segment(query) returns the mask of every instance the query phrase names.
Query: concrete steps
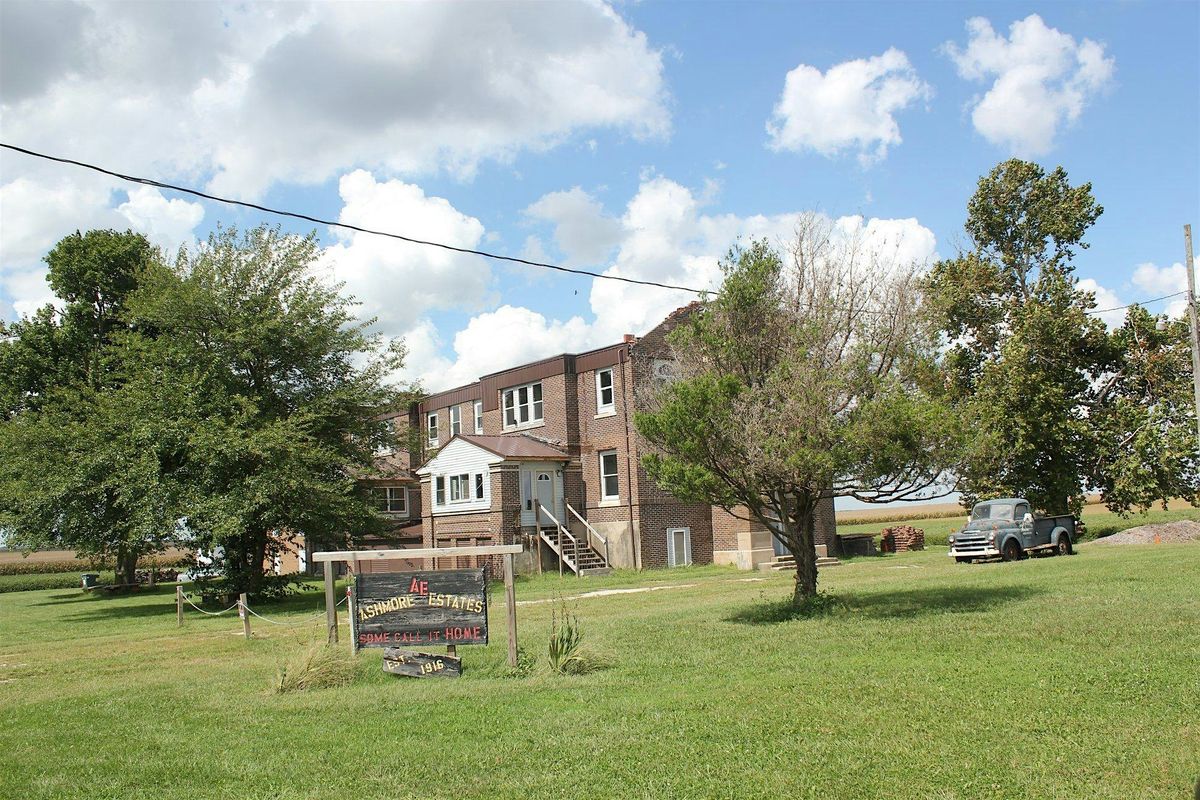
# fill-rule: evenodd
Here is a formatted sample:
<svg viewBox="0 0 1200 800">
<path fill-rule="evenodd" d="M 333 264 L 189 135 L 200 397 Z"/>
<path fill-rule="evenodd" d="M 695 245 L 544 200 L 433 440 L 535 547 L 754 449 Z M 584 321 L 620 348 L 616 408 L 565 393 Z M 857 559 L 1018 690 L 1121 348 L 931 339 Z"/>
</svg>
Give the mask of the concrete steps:
<svg viewBox="0 0 1200 800">
<path fill-rule="evenodd" d="M 794 557 L 790 555 L 784 556 L 777 556 L 771 561 L 759 564 L 758 569 L 761 571 L 794 572 L 796 568 Z M 840 560 L 835 557 L 829 557 L 818 554 L 816 565 L 818 569 L 829 567 L 837 566 L 841 564 Z"/>
</svg>

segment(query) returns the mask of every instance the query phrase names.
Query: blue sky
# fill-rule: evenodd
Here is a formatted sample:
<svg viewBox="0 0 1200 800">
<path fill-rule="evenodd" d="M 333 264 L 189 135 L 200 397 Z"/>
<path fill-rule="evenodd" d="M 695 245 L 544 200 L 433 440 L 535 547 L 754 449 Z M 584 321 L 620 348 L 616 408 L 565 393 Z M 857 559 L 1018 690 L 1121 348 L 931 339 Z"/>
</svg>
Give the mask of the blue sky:
<svg viewBox="0 0 1200 800">
<path fill-rule="evenodd" d="M 953 254 L 961 241 L 966 202 L 980 176 L 1013 154 L 1067 169 L 1073 182 L 1090 181 L 1105 210 L 1076 264 L 1103 308 L 1166 294 L 1184 287 L 1182 224 L 1200 225 L 1200 67 L 1200 5 L 1192 3 L 643 3 L 250 5 L 36 3 L 0 3 L 0 137 L 6 142 L 246 199 L 424 238 L 684 285 L 715 286 L 716 260 L 740 235 L 786 239 L 799 214 L 821 213 L 900 257 L 925 261 Z M 437 390 L 540 356 L 598 346 L 647 329 L 687 296 L 539 272 L 321 229 L 323 269 L 359 296 L 385 336 L 405 337 L 411 352 L 405 376 Z M 253 225 L 263 216 L 116 182 L 0 152 L 0 316 L 10 319 L 49 299 L 40 258 L 58 238 L 80 227 L 134 227 L 169 250 L 207 235 L 217 224 Z M 1180 312 L 1179 298 L 1152 308 Z"/>
</svg>

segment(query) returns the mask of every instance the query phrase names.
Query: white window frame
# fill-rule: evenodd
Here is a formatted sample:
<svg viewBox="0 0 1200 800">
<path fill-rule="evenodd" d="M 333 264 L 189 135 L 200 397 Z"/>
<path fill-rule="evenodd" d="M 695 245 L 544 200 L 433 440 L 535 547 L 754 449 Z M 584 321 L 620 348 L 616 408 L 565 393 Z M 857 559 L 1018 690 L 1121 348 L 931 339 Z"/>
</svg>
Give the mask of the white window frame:
<svg viewBox="0 0 1200 800">
<path fill-rule="evenodd" d="M 544 423 L 544 390 L 541 380 L 531 383 L 504 389 L 501 394 L 501 406 L 503 427 L 507 430 L 539 426 Z M 525 403 L 520 402 L 521 392 L 525 392 Z M 512 423 L 510 423 L 510 409 L 512 413 Z M 534 399 L 535 391 L 540 398 Z"/>
<path fill-rule="evenodd" d="M 380 509 L 384 514 L 407 515 L 409 507 L 408 491 L 407 487 L 389 486 L 375 487 L 376 491 L 380 493 L 378 500 L 380 500 Z M 398 509 L 392 507 L 398 497 L 402 502 L 402 508 Z"/>
<path fill-rule="evenodd" d="M 619 463 L 616 450 L 607 450 L 598 452 L 598 466 L 600 478 L 600 497 L 602 502 L 615 502 L 620 500 L 619 469 Z M 613 472 L 605 472 L 605 459 L 608 455 L 612 457 Z M 616 483 L 616 493 L 608 494 L 608 480 L 610 476 Z"/>
<path fill-rule="evenodd" d="M 450 429 L 451 436 L 453 437 L 461 434 L 461 410 L 459 406 L 452 406 L 449 411 Z"/>
<path fill-rule="evenodd" d="M 692 565 L 691 527 L 673 527 L 666 530 L 667 540 L 667 567 L 687 566 Z M 684 559 L 681 564 L 677 558 L 678 554 L 675 551 L 675 532 L 683 531 L 686 535 L 684 541 Z"/>
<path fill-rule="evenodd" d="M 615 381 L 613 367 L 596 370 L 595 376 L 597 411 L 597 415 L 602 415 L 615 413 Z M 609 400 L 606 404 L 603 400 L 604 389 L 602 385 L 602 375 L 608 374 L 608 385 L 607 390 L 609 394 Z"/>
<path fill-rule="evenodd" d="M 427 441 L 429 446 L 434 447 L 438 445 L 439 439 L 437 412 L 427 413 Z"/>
<path fill-rule="evenodd" d="M 482 401 L 475 401 L 473 406 L 474 420 L 474 433 L 478 435 L 483 434 L 483 412 Z"/>
<path fill-rule="evenodd" d="M 474 500 L 473 493 L 473 485 L 471 473 L 460 473 L 448 476 L 449 491 L 448 498 L 450 504 L 466 503 Z"/>
<path fill-rule="evenodd" d="M 444 476 L 439 475 L 434 477 L 434 483 L 435 491 L 433 504 L 440 507 L 445 505 L 446 501 L 446 493 L 445 480 Z"/>
<path fill-rule="evenodd" d="M 473 498 L 475 500 L 483 500 L 485 496 L 485 477 L 483 473 L 473 473 L 473 483 L 474 487 Z"/>
</svg>

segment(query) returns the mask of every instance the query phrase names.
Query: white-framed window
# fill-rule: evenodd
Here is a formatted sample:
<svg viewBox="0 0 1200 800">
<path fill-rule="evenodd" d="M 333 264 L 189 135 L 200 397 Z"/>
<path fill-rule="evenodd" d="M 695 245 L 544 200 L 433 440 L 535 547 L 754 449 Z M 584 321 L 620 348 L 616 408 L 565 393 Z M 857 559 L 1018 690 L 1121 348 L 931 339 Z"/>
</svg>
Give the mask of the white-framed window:
<svg viewBox="0 0 1200 800">
<path fill-rule="evenodd" d="M 538 382 L 504 390 L 502 396 L 502 405 L 504 413 L 504 428 L 512 428 L 539 423 L 543 420 L 542 384 Z"/>
<path fill-rule="evenodd" d="M 690 528 L 686 527 L 672 528 L 667 530 L 667 543 L 668 567 L 674 567 L 690 565 L 692 561 Z"/>
<path fill-rule="evenodd" d="M 596 381 L 597 415 L 614 411 L 615 396 L 612 367 L 596 371 Z"/>
<path fill-rule="evenodd" d="M 618 460 L 616 450 L 609 450 L 598 453 L 599 459 L 599 465 L 601 489 L 601 500 L 608 501 L 619 499 Z"/>
<path fill-rule="evenodd" d="M 427 439 L 429 446 L 437 446 L 439 440 L 437 412 L 432 412 L 427 415 Z"/>
<path fill-rule="evenodd" d="M 452 437 L 461 434 L 461 408 L 458 406 L 452 406 L 449 411 L 450 425 L 450 432 Z"/>
<path fill-rule="evenodd" d="M 469 501 L 471 498 L 471 474 L 449 475 L 449 499 L 451 503 Z"/>
<path fill-rule="evenodd" d="M 481 472 L 474 475 L 475 483 L 475 499 L 480 500 L 484 499 L 484 476 Z"/>
<path fill-rule="evenodd" d="M 440 506 L 445 504 L 446 500 L 445 487 L 445 478 L 442 476 L 436 476 L 434 480 L 435 486 L 435 504 Z"/>
<path fill-rule="evenodd" d="M 374 491 L 378 508 L 385 513 L 396 514 L 408 514 L 408 490 L 404 487 L 376 487 Z"/>
<path fill-rule="evenodd" d="M 483 434 L 483 412 L 482 401 L 474 401 L 474 430 L 475 434 Z"/>
</svg>

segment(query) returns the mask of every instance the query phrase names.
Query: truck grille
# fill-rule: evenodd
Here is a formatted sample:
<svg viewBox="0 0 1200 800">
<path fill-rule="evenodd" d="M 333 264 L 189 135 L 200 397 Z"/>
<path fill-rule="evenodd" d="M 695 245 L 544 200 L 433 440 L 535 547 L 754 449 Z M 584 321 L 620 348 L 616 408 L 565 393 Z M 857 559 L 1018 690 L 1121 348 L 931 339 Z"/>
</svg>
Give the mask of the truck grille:
<svg viewBox="0 0 1200 800">
<path fill-rule="evenodd" d="M 981 552 L 985 550 L 989 547 L 985 534 L 959 533 L 954 536 L 954 550 L 962 552 Z"/>
</svg>

